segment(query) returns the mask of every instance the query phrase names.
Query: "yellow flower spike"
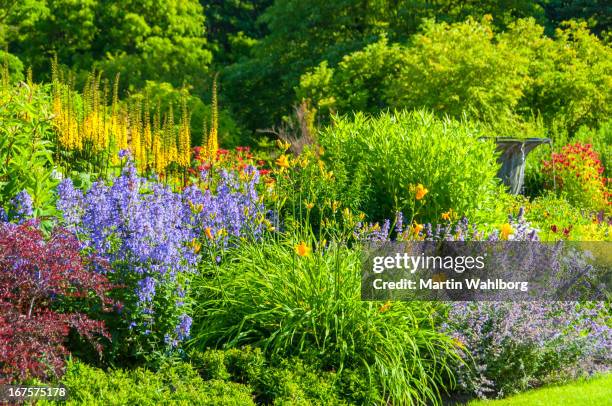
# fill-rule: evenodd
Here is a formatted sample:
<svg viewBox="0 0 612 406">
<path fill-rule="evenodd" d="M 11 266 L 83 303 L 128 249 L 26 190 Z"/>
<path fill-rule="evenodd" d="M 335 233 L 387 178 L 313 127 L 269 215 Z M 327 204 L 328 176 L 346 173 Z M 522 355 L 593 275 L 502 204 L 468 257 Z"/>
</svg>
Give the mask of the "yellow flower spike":
<svg viewBox="0 0 612 406">
<path fill-rule="evenodd" d="M 212 240 L 214 237 L 211 230 L 211 227 L 206 227 L 205 229 L 205 233 L 208 238 Z"/>
<path fill-rule="evenodd" d="M 222 228 L 218 230 L 217 233 L 218 236 L 222 236 L 227 235 L 227 233 L 225 229 L 226 228 Z"/>
<path fill-rule="evenodd" d="M 302 257 L 310 255 L 311 249 L 306 243 L 302 241 L 294 247 L 295 252 L 298 256 Z"/>
<path fill-rule="evenodd" d="M 323 147 L 319 147 L 318 149 L 318 153 L 321 157 L 322 156 L 325 154 L 325 151 Z"/>
<path fill-rule="evenodd" d="M 424 198 L 425 195 L 429 192 L 427 188 L 425 188 L 422 184 L 418 184 L 415 189 L 415 196 L 416 200 L 420 200 Z"/>
<path fill-rule="evenodd" d="M 325 171 L 325 163 L 321 160 L 318 161 L 318 166 L 321 173 L 323 174 L 327 173 Z"/>
<path fill-rule="evenodd" d="M 336 212 L 340 206 L 340 203 L 341 202 L 333 200 L 335 201 L 332 201 L 330 206 L 333 212 Z"/>
<path fill-rule="evenodd" d="M 360 214 L 359 212 L 359 219 L 363 221 L 365 218 L 365 213 L 361 212 Z"/>
<path fill-rule="evenodd" d="M 514 231 L 511 225 L 507 223 L 503 225 L 502 225 L 501 229 L 501 233 L 500 233 L 502 241 L 503 240 L 507 240 L 508 238 Z"/>
<path fill-rule="evenodd" d="M 352 215 L 348 207 L 342 211 L 342 213 L 343 217 L 348 220 L 351 220 L 352 216 Z"/>
<path fill-rule="evenodd" d="M 277 165 L 282 168 L 288 168 L 290 167 L 290 163 L 288 158 L 287 156 L 283 154 L 275 161 L 276 165 Z"/>
</svg>

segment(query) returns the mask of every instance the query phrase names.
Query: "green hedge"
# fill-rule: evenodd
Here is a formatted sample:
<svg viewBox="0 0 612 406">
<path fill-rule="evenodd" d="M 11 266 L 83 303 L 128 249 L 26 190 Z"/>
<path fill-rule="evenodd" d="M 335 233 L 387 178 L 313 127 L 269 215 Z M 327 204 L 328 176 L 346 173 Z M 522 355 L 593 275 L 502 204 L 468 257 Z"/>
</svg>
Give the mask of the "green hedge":
<svg viewBox="0 0 612 406">
<path fill-rule="evenodd" d="M 68 405 L 96 404 L 105 405 L 164 405 L 168 404 L 177 405 L 254 405 L 251 388 L 245 385 L 217 380 L 203 381 L 196 371 L 188 364 L 184 363 L 163 368 L 157 373 L 141 368 L 129 371 L 119 370 L 104 371 L 79 362 L 73 362 L 68 365 L 67 371 L 60 383 L 68 389 Z M 54 404 L 49 402 L 41 402 L 38 404 Z"/>
</svg>

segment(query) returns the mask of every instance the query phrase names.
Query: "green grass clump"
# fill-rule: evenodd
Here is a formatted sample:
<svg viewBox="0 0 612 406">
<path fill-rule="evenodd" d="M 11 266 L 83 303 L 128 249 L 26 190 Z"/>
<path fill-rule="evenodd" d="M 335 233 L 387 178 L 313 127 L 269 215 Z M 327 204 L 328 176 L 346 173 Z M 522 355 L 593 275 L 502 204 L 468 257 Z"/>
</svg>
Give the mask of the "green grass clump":
<svg viewBox="0 0 612 406">
<path fill-rule="evenodd" d="M 310 255 L 298 256 L 291 242 L 262 241 L 256 244 L 243 245 L 233 253 L 232 259 L 208 271 L 209 275 L 194 281 L 192 286 L 197 296 L 193 331 L 195 348 L 222 347 L 230 348 L 251 345 L 261 348 L 267 356 L 298 357 L 307 360 L 316 360 L 322 371 L 335 371 L 346 385 L 364 387 L 363 380 L 378 391 L 363 391 L 367 403 L 389 401 L 395 404 L 412 404 L 431 400 L 436 401 L 450 374 L 449 359 L 455 357 L 452 340 L 436 330 L 438 305 L 418 302 L 385 304 L 362 301 L 360 295 L 361 273 L 361 254 L 360 250 L 332 245 L 324 249 L 320 244 Z M 358 376 L 344 377 L 344 372 L 349 370 Z"/>
</svg>

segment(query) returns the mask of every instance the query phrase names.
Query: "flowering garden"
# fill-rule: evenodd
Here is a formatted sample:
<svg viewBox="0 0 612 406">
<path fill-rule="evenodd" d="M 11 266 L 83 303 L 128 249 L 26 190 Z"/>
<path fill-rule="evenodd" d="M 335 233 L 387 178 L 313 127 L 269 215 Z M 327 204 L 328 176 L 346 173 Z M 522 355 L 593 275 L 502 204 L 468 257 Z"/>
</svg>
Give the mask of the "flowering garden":
<svg viewBox="0 0 612 406">
<path fill-rule="evenodd" d="M 188 91 L 150 85 L 149 92 L 123 91 L 119 74 L 111 81 L 96 69 L 77 78 L 55 54 L 47 77 L 35 82 L 32 72 L 15 72 L 7 56 L 3 67 L 0 98 L 0 384 L 65 386 L 69 404 L 176 404 L 244 405 L 437 404 L 503 398 L 536 388 L 607 374 L 612 366 L 612 324 L 609 301 L 541 302 L 364 301 L 361 296 L 362 268 L 368 243 L 430 241 L 563 241 L 612 242 L 612 122 L 579 98 L 542 120 L 517 122 L 522 107 L 492 125 L 485 116 L 439 114 L 453 99 L 372 112 L 366 104 L 378 96 L 343 87 L 361 58 L 427 56 L 427 48 L 438 29 L 458 38 L 467 32 L 492 38 L 489 18 L 452 25 L 430 23 L 409 51 L 384 39 L 348 56 L 331 72 L 324 63 L 302 76 L 296 92 L 305 97 L 282 127 L 272 128 L 258 141 L 234 142 L 226 111 L 219 108 L 217 75 L 210 79 L 210 104 L 203 108 Z M 500 154 L 490 133 L 505 135 L 508 128 L 518 128 L 528 137 L 541 126 L 554 135 L 553 146 L 541 146 L 526 158 L 524 195 L 511 195 L 498 176 Z M 610 50 L 574 26 L 559 41 L 593 41 L 576 45 L 577 53 L 592 46 L 610 58 Z M 367 74 L 352 85 L 376 88 L 378 77 Z M 553 54 L 565 47 L 543 39 L 538 44 Z M 510 27 L 536 36 L 533 21 Z M 497 96 L 471 107 L 482 113 Z M 544 94 L 551 89 L 521 89 L 522 94 Z M 383 96 L 394 100 L 400 96 L 390 87 Z M 551 77 L 543 74 L 529 83 L 543 83 Z M 315 121 L 317 110 L 331 113 Z M 501 37 L 491 47 L 510 41 Z M 41 399 L 40 404 L 63 403 Z"/>
</svg>

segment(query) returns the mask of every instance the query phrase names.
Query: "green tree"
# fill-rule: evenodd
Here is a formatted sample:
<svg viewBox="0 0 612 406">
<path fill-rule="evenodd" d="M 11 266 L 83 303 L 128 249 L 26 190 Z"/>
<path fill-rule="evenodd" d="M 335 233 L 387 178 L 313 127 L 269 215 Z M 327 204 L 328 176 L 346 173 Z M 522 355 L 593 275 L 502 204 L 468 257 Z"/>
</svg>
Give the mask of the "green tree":
<svg viewBox="0 0 612 406">
<path fill-rule="evenodd" d="M 143 87 L 147 79 L 171 83 L 177 87 L 189 82 L 195 89 L 205 89 L 209 79 L 205 74 L 212 57 L 211 53 L 207 48 L 204 29 L 204 17 L 201 5 L 196 0 L 148 0 L 144 1 L 128 0 L 117 1 L 83 0 L 48 0 L 39 2 L 29 1 L 38 12 L 27 24 L 19 23 L 14 30 L 15 34 L 9 36 L 9 49 L 27 64 L 33 67 L 35 73 L 49 73 L 49 59 L 56 54 L 60 63 L 78 71 L 88 72 L 94 67 L 105 71 L 110 76 L 121 72 L 123 90 Z M 16 4 L 10 14 L 10 20 L 16 23 L 20 15 L 27 14 L 22 4 Z"/>
<path fill-rule="evenodd" d="M 273 2 L 273 0 L 200 0 L 206 16 L 207 37 L 214 54 L 214 60 L 216 64 L 227 64 L 238 60 L 248 55 L 251 48 L 259 39 L 265 36 L 266 32 L 265 25 L 257 19 Z"/>
<path fill-rule="evenodd" d="M 495 131 L 507 135 L 515 135 L 536 129 L 533 122 L 535 117 L 554 133 L 565 132 L 571 135 L 582 125 L 595 127 L 610 116 L 612 77 L 612 49 L 589 32 L 584 23 L 569 23 L 562 29 L 558 29 L 554 39 L 544 35 L 544 28 L 531 19 L 523 19 L 509 25 L 505 32 L 495 33 L 490 17 L 486 16 L 480 23 L 470 19 L 462 23 L 448 24 L 429 21 L 424 25 L 423 32 L 414 36 L 405 44 L 389 43 L 385 37 L 363 49 L 347 55 L 335 66 L 325 62 L 303 75 L 296 90 L 297 97 L 311 100 L 320 111 L 336 111 L 346 113 L 354 110 L 372 113 L 385 108 L 417 108 L 426 107 L 441 115 L 460 117 L 464 114 L 490 124 Z"/>
</svg>

